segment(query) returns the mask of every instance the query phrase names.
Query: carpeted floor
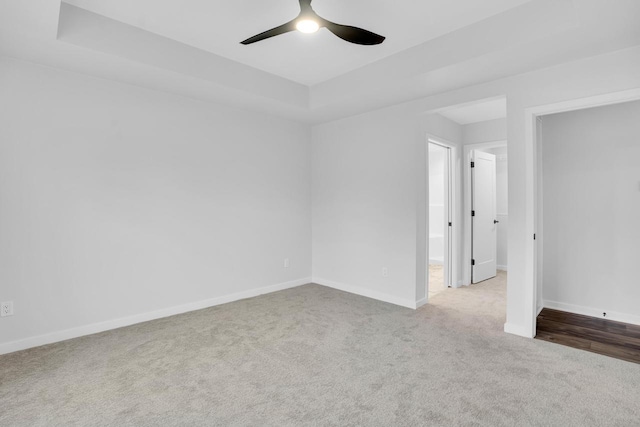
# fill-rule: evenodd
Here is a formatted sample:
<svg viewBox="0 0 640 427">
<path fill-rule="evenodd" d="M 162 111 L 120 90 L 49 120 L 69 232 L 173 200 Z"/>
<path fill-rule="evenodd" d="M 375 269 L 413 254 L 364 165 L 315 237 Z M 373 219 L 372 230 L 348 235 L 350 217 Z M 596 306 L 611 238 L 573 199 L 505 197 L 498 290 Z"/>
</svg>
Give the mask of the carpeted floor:
<svg viewBox="0 0 640 427">
<path fill-rule="evenodd" d="M 433 264 L 429 264 L 429 285 L 428 289 L 429 295 L 429 299 L 446 289 L 448 288 L 444 286 L 444 272 L 443 265 Z"/>
<path fill-rule="evenodd" d="M 0 357 L 0 426 L 204 426 L 421 426 L 442 425 L 487 426 L 640 426 L 640 366 L 545 342 L 514 337 L 503 333 L 505 302 L 505 274 L 496 279 L 464 289 L 447 289 L 433 298 L 430 305 L 414 311 L 319 286 L 312 285 Z"/>
</svg>

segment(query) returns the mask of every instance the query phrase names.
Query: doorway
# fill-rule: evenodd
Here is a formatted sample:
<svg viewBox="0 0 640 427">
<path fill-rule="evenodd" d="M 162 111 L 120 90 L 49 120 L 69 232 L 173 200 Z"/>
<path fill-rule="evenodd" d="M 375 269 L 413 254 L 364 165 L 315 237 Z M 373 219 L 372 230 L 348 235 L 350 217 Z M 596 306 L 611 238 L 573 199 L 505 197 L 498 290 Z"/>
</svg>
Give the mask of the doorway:
<svg viewBox="0 0 640 427">
<path fill-rule="evenodd" d="M 451 148 L 434 140 L 429 139 L 428 148 L 429 182 L 429 217 L 428 262 L 429 267 L 427 285 L 428 296 L 432 297 L 450 287 L 452 282 L 452 223 L 453 203 L 452 157 Z"/>
<path fill-rule="evenodd" d="M 506 323 L 504 330 L 509 333 L 531 338 L 536 337 L 536 319 L 543 307 L 542 294 L 542 262 L 543 248 L 539 244 L 538 235 L 542 230 L 542 190 L 540 183 L 542 176 L 542 164 L 538 159 L 541 154 L 541 123 L 539 118 L 546 115 L 562 113 L 626 102 L 640 100 L 640 89 L 632 89 L 624 91 L 608 93 L 584 98 L 533 107 L 525 109 L 525 168 L 526 172 L 525 189 L 525 201 L 527 206 L 521 231 L 531 238 L 526 239 L 524 267 L 525 273 L 523 278 L 521 296 L 523 317 L 522 324 L 515 322 Z"/>
</svg>

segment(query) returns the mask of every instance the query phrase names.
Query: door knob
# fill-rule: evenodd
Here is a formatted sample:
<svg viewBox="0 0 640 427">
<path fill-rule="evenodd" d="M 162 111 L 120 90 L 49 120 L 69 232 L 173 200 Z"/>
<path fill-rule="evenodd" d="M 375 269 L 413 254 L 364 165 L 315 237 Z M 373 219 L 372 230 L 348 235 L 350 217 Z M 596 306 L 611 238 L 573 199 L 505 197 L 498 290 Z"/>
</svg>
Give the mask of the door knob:
<svg viewBox="0 0 640 427">
<path fill-rule="evenodd" d="M 498 220 L 494 220 L 494 224 L 498 224 L 500 222 Z"/>
</svg>

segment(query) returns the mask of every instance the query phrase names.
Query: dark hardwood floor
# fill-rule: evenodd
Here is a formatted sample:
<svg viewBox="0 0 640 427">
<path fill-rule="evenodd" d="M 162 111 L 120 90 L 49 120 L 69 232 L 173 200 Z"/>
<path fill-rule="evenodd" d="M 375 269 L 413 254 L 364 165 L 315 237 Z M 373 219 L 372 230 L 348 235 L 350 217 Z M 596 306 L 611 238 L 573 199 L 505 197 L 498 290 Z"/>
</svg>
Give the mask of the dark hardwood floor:
<svg viewBox="0 0 640 427">
<path fill-rule="evenodd" d="M 548 309 L 543 309 L 537 319 L 537 335 L 535 339 L 539 339 L 588 351 L 640 364 L 640 326 L 633 325 L 597 318 Z"/>
</svg>

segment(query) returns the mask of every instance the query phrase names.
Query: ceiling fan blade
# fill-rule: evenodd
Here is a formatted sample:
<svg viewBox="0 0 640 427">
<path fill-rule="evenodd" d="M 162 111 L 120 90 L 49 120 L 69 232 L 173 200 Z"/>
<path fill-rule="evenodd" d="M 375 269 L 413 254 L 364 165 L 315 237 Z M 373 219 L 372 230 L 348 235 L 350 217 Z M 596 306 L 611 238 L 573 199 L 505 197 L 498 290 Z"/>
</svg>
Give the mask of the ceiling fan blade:
<svg viewBox="0 0 640 427">
<path fill-rule="evenodd" d="M 360 28 L 338 24 L 323 19 L 323 25 L 339 38 L 352 43 L 363 45 L 374 45 L 381 44 L 385 39 L 385 37 Z"/>
<path fill-rule="evenodd" d="M 249 38 L 241 42 L 241 44 L 246 45 L 250 44 L 270 38 L 279 35 L 296 30 L 295 20 L 287 23 L 264 32 L 257 35 Z"/>
</svg>

